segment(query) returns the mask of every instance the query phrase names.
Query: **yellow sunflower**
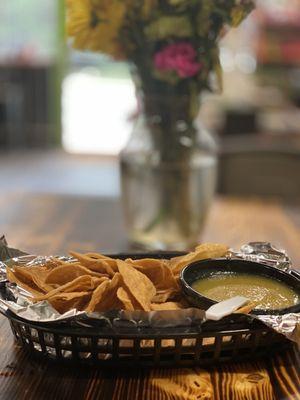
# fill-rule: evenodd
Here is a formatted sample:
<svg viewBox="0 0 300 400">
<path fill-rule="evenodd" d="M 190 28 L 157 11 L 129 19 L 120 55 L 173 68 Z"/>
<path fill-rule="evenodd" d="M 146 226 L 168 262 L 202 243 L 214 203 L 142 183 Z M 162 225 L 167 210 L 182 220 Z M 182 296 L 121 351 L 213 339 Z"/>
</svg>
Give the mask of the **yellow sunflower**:
<svg viewBox="0 0 300 400">
<path fill-rule="evenodd" d="M 83 50 L 99 51 L 110 55 L 116 58 L 123 58 L 124 56 L 119 41 L 119 33 L 122 26 L 126 8 L 125 2 L 121 0 L 66 0 L 67 10 L 67 32 L 69 36 L 73 38 L 73 47 Z"/>
</svg>

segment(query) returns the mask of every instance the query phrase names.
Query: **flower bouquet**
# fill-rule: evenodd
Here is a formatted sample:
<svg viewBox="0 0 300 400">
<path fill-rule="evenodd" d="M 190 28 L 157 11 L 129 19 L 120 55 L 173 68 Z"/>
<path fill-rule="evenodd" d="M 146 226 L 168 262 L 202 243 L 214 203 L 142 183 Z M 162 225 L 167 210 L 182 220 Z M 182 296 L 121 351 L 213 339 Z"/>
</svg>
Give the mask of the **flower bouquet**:
<svg viewBox="0 0 300 400">
<path fill-rule="evenodd" d="M 122 186 L 125 213 L 131 240 L 150 248 L 187 248 L 197 242 L 213 195 L 216 175 L 216 153 L 214 144 L 203 127 L 196 120 L 200 105 L 200 94 L 205 90 L 222 90 L 222 76 L 219 58 L 218 42 L 231 26 L 237 27 L 254 7 L 253 0 L 67 0 L 67 28 L 76 48 L 106 53 L 117 60 L 126 60 L 130 62 L 139 100 L 140 115 L 136 122 L 134 132 L 126 148 L 121 155 Z"/>
</svg>

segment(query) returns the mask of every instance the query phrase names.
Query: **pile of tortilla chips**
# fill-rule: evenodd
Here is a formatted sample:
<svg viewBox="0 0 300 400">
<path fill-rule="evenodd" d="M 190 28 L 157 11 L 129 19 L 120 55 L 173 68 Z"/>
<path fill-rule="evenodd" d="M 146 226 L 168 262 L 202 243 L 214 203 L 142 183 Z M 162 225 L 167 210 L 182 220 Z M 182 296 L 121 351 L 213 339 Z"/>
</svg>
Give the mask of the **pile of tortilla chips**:
<svg viewBox="0 0 300 400">
<path fill-rule="evenodd" d="M 35 302 L 46 300 L 60 313 L 75 309 L 88 312 L 101 312 L 111 310 L 142 310 L 146 311 L 159 310 L 174 310 L 187 307 L 180 290 L 178 278 L 182 269 L 188 264 L 195 261 L 210 258 L 216 258 L 224 256 L 228 252 L 228 247 L 220 244 L 203 244 L 196 247 L 195 251 L 183 256 L 173 258 L 169 260 L 148 258 L 135 260 L 129 259 L 123 260 L 111 258 L 97 253 L 80 254 L 75 252 L 70 252 L 75 262 L 68 262 L 53 258 L 46 265 L 22 266 L 16 265 L 8 269 L 7 276 L 9 281 L 17 284 L 32 295 L 31 300 Z"/>
</svg>

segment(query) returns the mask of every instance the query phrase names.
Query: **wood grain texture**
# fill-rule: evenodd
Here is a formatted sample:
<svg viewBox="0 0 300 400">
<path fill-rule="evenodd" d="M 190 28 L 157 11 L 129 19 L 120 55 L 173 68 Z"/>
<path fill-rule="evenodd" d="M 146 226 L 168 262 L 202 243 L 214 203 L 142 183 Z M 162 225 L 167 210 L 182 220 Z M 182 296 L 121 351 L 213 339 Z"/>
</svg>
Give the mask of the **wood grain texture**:
<svg viewBox="0 0 300 400">
<path fill-rule="evenodd" d="M 295 349 L 279 355 L 271 354 L 269 358 L 249 363 L 233 363 L 205 369 L 196 368 L 180 369 L 136 370 L 103 370 L 89 367 L 73 368 L 61 366 L 33 359 L 16 346 L 7 320 L 0 316 L 0 400 L 25 399 L 79 399 L 90 400 L 94 399 L 133 400 L 145 399 L 150 400 L 236 400 L 248 399 L 267 400 L 300 399 L 300 360 L 299 351 Z M 72 248 L 81 251 L 93 250 L 106 251 L 121 251 L 127 248 L 126 237 L 119 204 L 114 200 L 109 199 L 60 197 L 43 195 L 35 196 L 10 195 L 6 197 L 0 197 L 0 233 L 5 233 L 11 245 L 31 252 L 44 254 L 63 253 Z M 300 230 L 299 217 L 300 205 L 287 206 L 275 201 L 268 202 L 257 199 L 219 199 L 214 204 L 202 239 L 206 241 L 226 242 L 235 248 L 250 240 L 266 240 L 287 249 L 294 261 L 294 265 L 300 265 Z"/>
</svg>

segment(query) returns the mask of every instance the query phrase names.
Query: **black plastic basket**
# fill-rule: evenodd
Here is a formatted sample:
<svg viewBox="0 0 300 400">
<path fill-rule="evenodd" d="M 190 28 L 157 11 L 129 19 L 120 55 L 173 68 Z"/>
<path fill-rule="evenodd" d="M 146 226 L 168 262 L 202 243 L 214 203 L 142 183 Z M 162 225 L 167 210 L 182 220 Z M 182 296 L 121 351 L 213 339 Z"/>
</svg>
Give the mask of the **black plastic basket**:
<svg viewBox="0 0 300 400">
<path fill-rule="evenodd" d="M 259 357 L 278 349 L 279 342 L 281 349 L 290 343 L 280 335 L 275 333 L 256 321 L 251 324 L 251 328 L 242 327 L 246 322 L 223 321 L 227 326 L 226 330 L 220 323 L 206 323 L 199 327 L 185 327 L 157 329 L 149 328 L 128 329 L 120 328 L 116 330 L 109 327 L 93 328 L 62 326 L 56 327 L 35 323 L 29 323 L 11 315 L 6 315 L 10 320 L 12 330 L 18 342 L 31 353 L 48 359 L 68 363 L 82 363 L 106 366 L 147 366 L 151 367 L 204 365 L 233 360 L 244 360 L 248 358 Z"/>
<path fill-rule="evenodd" d="M 225 318 L 218 322 L 209 321 L 197 326 L 169 328 L 127 327 L 116 327 L 109 325 L 90 326 L 68 323 L 51 324 L 47 323 L 28 322 L 8 311 L 3 314 L 8 318 L 15 337 L 20 345 L 29 352 L 40 357 L 65 363 L 78 363 L 105 366 L 143 366 L 147 367 L 207 365 L 227 361 L 237 361 L 266 355 L 276 350 L 285 348 L 291 344 L 283 336 L 271 330 L 259 321 L 251 319 L 247 316 L 234 315 Z M 126 254 L 114 256 L 121 258 L 130 258 L 148 257 L 165 258 L 172 257 L 180 253 Z"/>
</svg>

